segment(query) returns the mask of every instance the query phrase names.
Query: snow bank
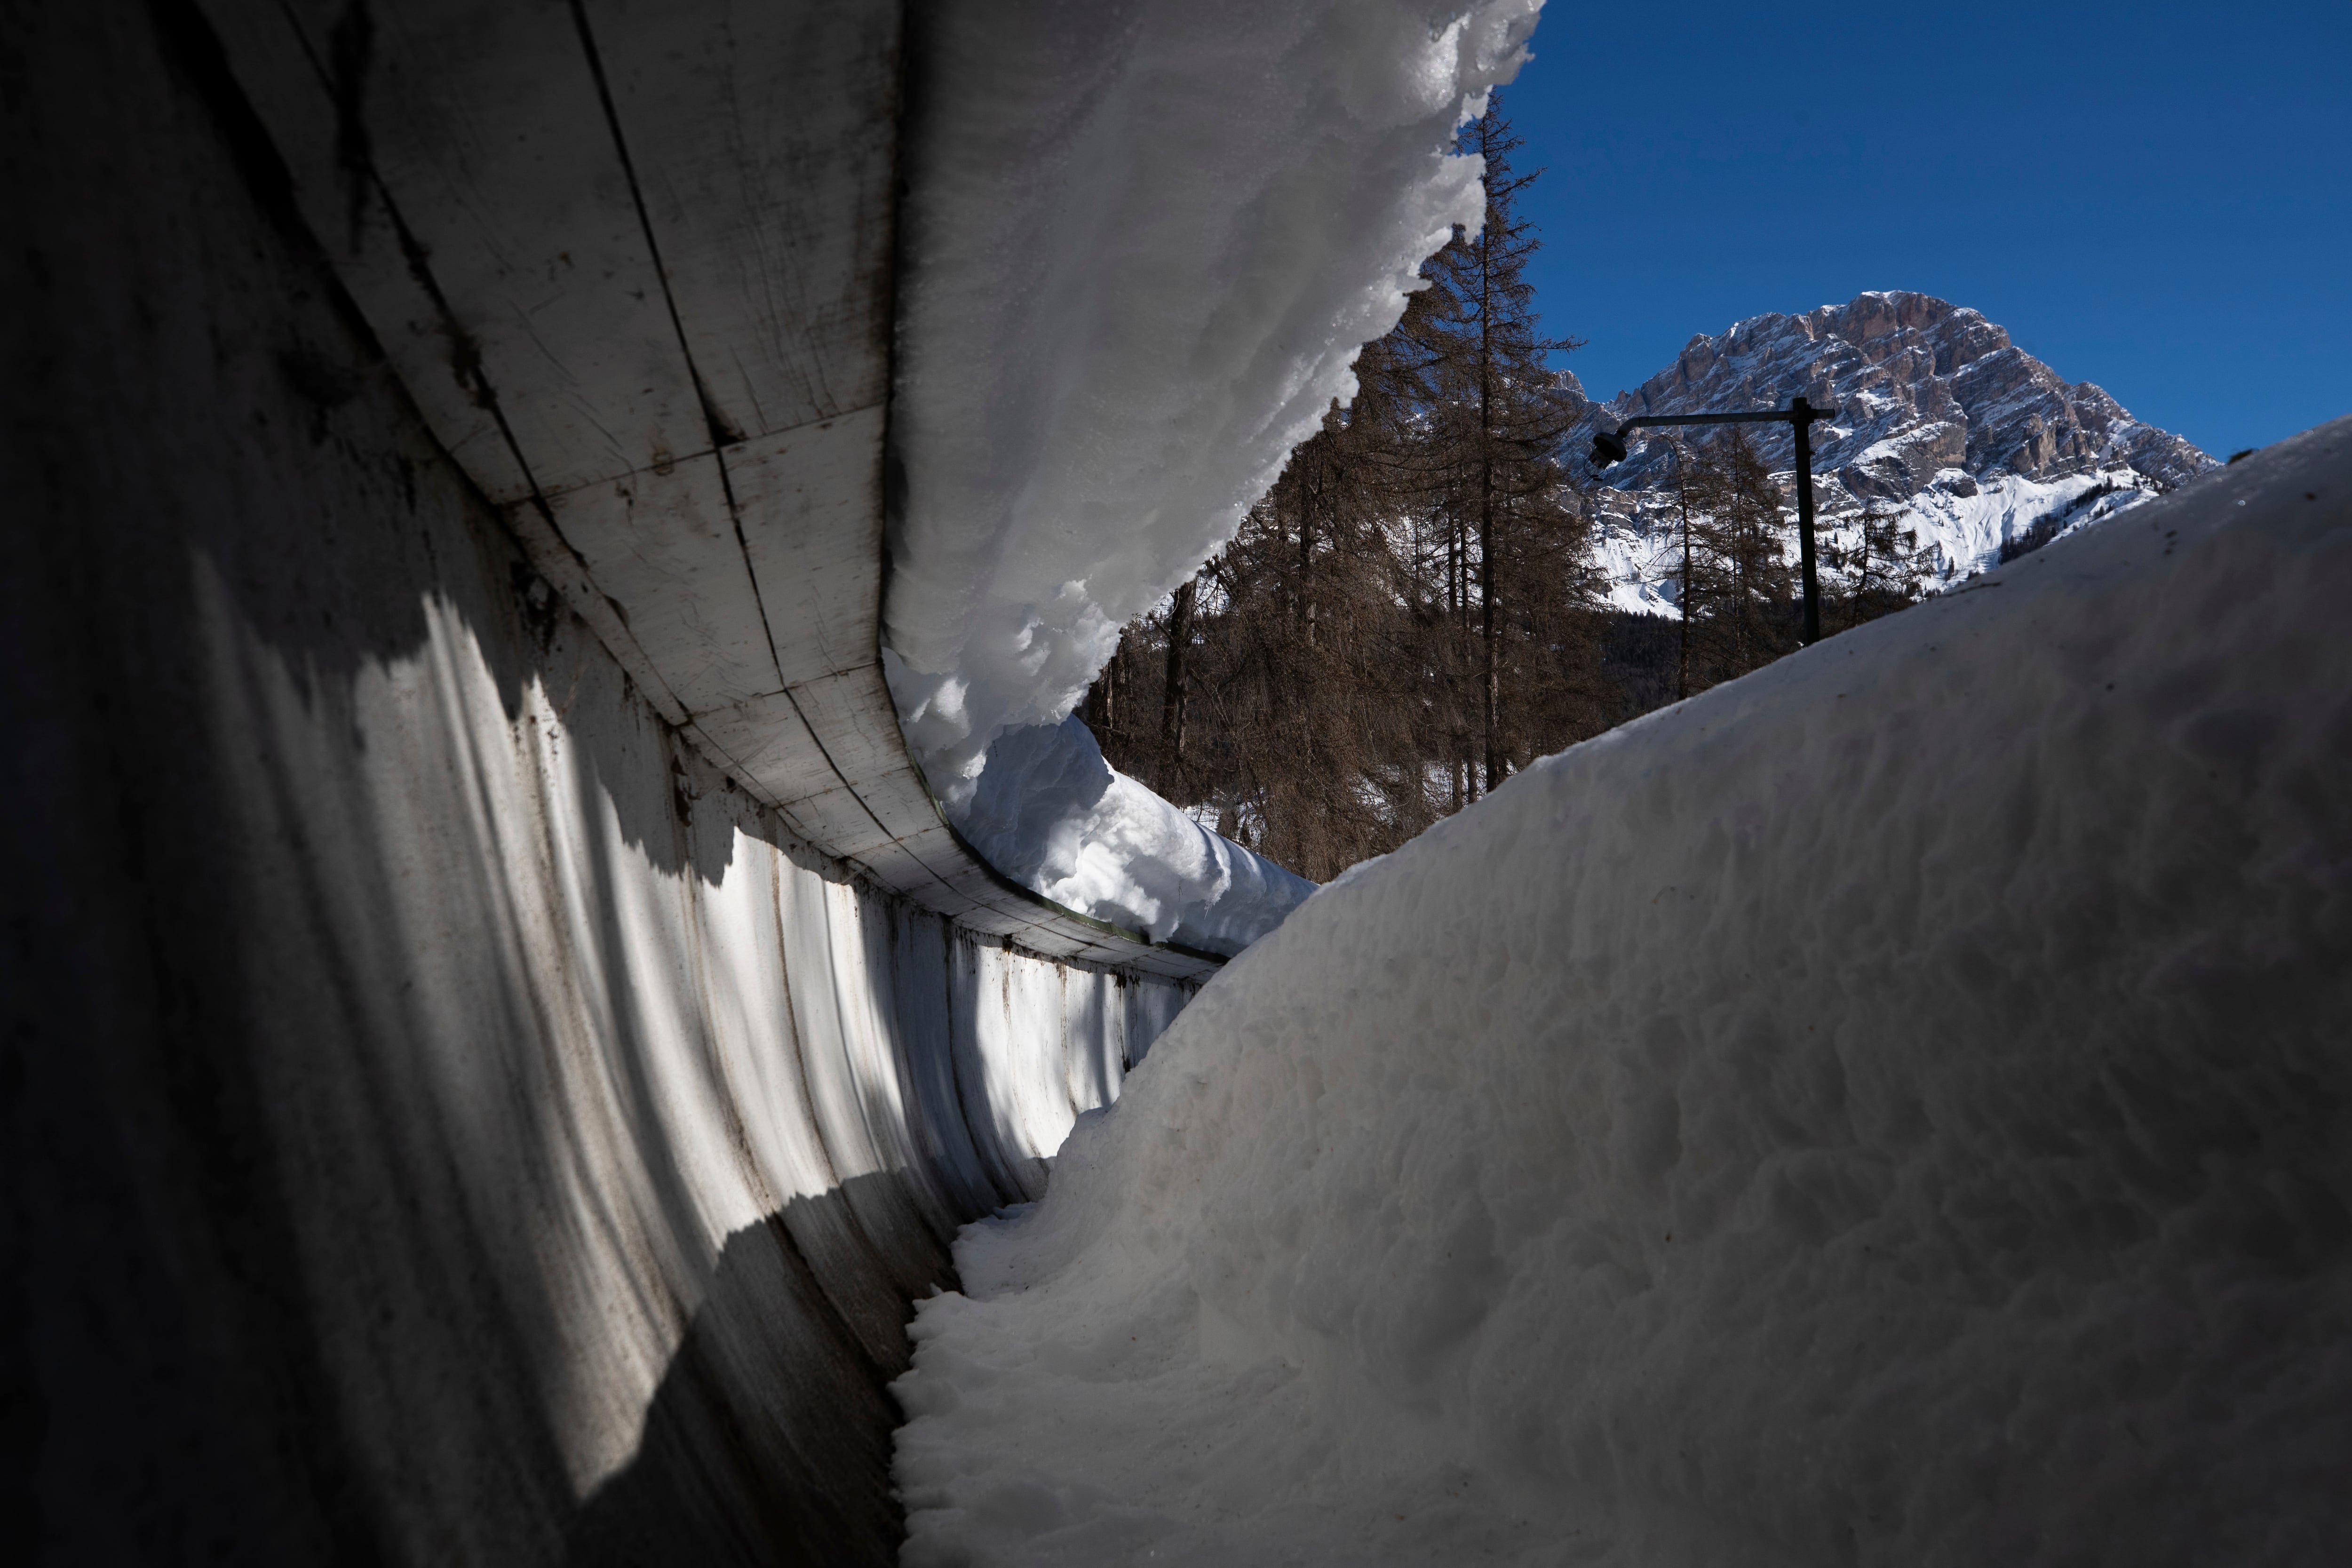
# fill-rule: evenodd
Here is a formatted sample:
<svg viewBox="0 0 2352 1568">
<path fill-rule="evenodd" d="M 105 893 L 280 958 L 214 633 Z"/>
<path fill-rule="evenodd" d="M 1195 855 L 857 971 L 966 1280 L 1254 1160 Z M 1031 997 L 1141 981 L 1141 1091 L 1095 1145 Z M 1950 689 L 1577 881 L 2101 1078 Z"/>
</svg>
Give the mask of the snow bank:
<svg viewBox="0 0 2352 1568">
<path fill-rule="evenodd" d="M 1334 398 L 1352 395 L 1355 353 L 1396 321 L 1420 261 L 1482 212 L 1478 160 L 1446 155 L 1452 128 L 1517 69 L 1540 0 L 1130 0 L 1082 6 L 1030 3 L 927 8 L 917 26 L 891 441 L 904 488 L 892 521 L 885 664 L 908 740 L 952 817 L 963 822 L 993 742 L 1010 727 L 1059 724 L 1113 649 L 1119 626 L 1153 605 L 1223 542 Z M 1168 868 L 1142 868 L 1102 895 L 1140 925 Z M 1108 843 L 1117 824 L 1077 825 L 1078 837 Z"/>
<path fill-rule="evenodd" d="M 1233 955 L 1275 926 L 1316 889 L 1314 884 L 1204 828 L 1148 787 L 1108 766 L 1084 721 L 1073 716 L 1057 726 L 1026 726 L 1004 731 L 992 746 L 960 825 L 968 841 L 1003 873 L 1081 913 L 1222 955 Z"/>
<path fill-rule="evenodd" d="M 1201 993 L 1107 1110 L 1080 1121 L 1041 1205 L 966 1229 L 956 1252 L 966 1291 L 921 1304 L 896 1468 L 910 1516 L 907 1563 L 1642 1563 L 2352 1562 L 2352 421 L 2341 421 L 1990 574 L 1980 585 L 1864 627 L 1539 764 L 1477 807 L 1326 889 Z"/>
</svg>

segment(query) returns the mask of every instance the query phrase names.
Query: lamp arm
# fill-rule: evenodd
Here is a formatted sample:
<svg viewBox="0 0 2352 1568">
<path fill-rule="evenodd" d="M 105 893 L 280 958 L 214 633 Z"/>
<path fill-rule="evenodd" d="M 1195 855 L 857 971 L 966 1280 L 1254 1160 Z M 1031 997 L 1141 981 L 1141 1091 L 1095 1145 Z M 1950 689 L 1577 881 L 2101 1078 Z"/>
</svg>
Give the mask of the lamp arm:
<svg viewBox="0 0 2352 1568">
<path fill-rule="evenodd" d="M 1797 406 L 1783 410 L 1682 416 L 1642 416 L 1621 422 L 1615 433 L 1620 435 L 1637 428 L 1741 423 L 1791 423 L 1830 419 L 1835 416 L 1835 408 L 1815 408 L 1799 399 Z"/>
</svg>

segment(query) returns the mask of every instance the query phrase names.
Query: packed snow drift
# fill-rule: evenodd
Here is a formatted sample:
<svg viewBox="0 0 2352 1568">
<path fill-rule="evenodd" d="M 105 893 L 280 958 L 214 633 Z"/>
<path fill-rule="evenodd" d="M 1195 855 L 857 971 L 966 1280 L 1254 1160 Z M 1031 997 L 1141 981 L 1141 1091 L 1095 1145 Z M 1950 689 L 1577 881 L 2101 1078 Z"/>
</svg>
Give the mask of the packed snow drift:
<svg viewBox="0 0 2352 1568">
<path fill-rule="evenodd" d="M 1143 930 L 1154 938 L 1230 957 L 1273 927 L 1314 891 L 1315 885 L 1202 826 L 1143 784 L 1109 766 L 1083 721 L 1072 716 L 1058 724 L 1011 728 L 998 738 L 959 821 L 967 841 L 1003 873 L 1071 909 Z"/>
<path fill-rule="evenodd" d="M 1041 1205 L 966 1228 L 956 1249 L 964 1290 L 921 1303 L 897 1457 L 913 1564 L 1454 1563 L 2314 1563 L 2352 1559 L 2352 419 L 2312 433 L 1987 575 L 1979 585 L 1848 634 L 1544 762 L 1400 851 L 1329 885 L 1202 992 L 1105 1110 L 1072 1132 Z"/>
<path fill-rule="evenodd" d="M 1351 396 L 1356 353 L 1395 324 L 1422 260 L 1483 212 L 1479 160 L 1449 154 L 1452 130 L 1520 64 L 1540 0 L 1132 0 L 1078 7 L 1035 0 L 1015 5 L 927 7 L 915 27 L 919 112 L 909 121 L 892 444 L 904 487 L 891 525 L 885 664 L 908 740 L 951 819 L 966 830 L 994 744 L 1009 731 L 1048 726 L 1016 743 L 1023 765 L 1083 773 L 1103 766 L 1084 728 L 1061 726 L 1115 647 L 1118 627 L 1157 602 L 1222 543 L 1335 398 Z M 1269 928 L 1310 889 L 1234 845 L 1202 845 L 1200 829 L 1130 780 L 1089 801 L 1060 796 L 1081 818 L 1025 810 L 1001 868 L 1097 918 L 1202 942 Z M 1080 867 L 1048 844 L 1103 846 Z"/>
</svg>

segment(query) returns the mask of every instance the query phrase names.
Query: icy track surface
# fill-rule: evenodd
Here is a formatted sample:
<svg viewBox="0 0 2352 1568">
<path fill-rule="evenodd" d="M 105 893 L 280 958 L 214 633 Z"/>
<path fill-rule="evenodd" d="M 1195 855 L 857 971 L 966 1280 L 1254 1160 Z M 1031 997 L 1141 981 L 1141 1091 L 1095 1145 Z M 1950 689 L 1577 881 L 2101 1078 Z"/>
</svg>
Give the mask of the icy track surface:
<svg viewBox="0 0 2352 1568">
<path fill-rule="evenodd" d="M 1037 1206 L 966 1228 L 956 1250 L 965 1290 L 921 1304 L 896 1464 L 910 1521 L 908 1564 L 1507 1563 L 2312 1564 L 2352 1560 L 2352 419 L 2315 431 L 1988 575 L 1981 585 L 1861 629 L 1546 762 L 1391 857 L 1333 883 L 1213 980 L 1162 1037 L 1113 1110 L 1080 1120 Z"/>
<path fill-rule="evenodd" d="M 952 819 L 964 827 L 991 746 L 1009 728 L 1059 725 L 1113 650 L 1119 627 L 1160 599 L 1222 543 L 1335 398 L 1352 396 L 1355 354 L 1396 322 L 1419 262 L 1482 213 L 1479 160 L 1445 154 L 1454 127 L 1518 67 L 1541 0 L 1030 0 L 1012 5 L 924 7 L 915 26 L 919 115 L 909 125 L 892 443 L 905 489 L 891 528 L 885 665 L 908 740 Z M 1044 840 L 1076 837 L 1141 857 L 1131 878 L 1097 855 L 1083 911 L 1168 935 L 1167 879 L 1195 859 L 1198 832 L 1170 806 L 1155 821 L 1129 782 L 1101 823 L 1025 816 L 1024 859 L 1047 860 Z M 1297 889 L 1246 909 L 1251 886 L 1285 886 L 1273 873 L 1186 890 L 1176 905 L 1218 905 L 1221 929 L 1263 931 L 1286 913 Z M 1024 756 L 1072 737 L 1050 729 L 1025 742 Z M 1228 846 L 1213 858 L 1256 858 Z"/>
</svg>

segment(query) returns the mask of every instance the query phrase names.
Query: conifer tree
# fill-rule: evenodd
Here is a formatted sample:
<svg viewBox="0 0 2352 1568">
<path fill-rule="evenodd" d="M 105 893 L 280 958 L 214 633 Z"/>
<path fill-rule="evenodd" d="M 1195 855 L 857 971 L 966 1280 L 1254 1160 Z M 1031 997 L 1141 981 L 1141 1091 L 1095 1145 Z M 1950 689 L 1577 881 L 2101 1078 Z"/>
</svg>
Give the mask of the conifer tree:
<svg viewBox="0 0 2352 1568">
<path fill-rule="evenodd" d="M 1559 580 L 1564 562 L 1581 554 L 1581 515 L 1559 499 L 1570 479 L 1559 448 L 1578 413 L 1549 368 L 1549 355 L 1580 346 L 1574 340 L 1544 337 L 1525 268 L 1541 244 L 1534 225 L 1517 211 L 1516 197 L 1543 172 L 1516 173 L 1510 156 L 1524 144 L 1503 112 L 1501 91 L 1490 93 L 1486 112 L 1462 128 L 1458 146 L 1485 160 L 1485 220 L 1475 234 L 1460 230 L 1424 271 L 1433 282 L 1423 330 L 1434 385 L 1434 421 L 1450 470 L 1444 504 L 1457 531 L 1452 562 L 1475 596 L 1477 763 L 1488 791 L 1501 783 L 1511 740 L 1504 699 L 1509 641 L 1559 629 L 1567 623 L 1550 611 L 1591 607 L 1590 582 Z"/>
<path fill-rule="evenodd" d="M 1849 628 L 1915 604 L 1919 596 L 1918 579 L 1926 568 L 1916 529 L 1904 526 L 1902 513 L 1874 500 L 1852 518 L 1853 536 L 1850 542 L 1841 542 L 1825 552 L 1835 595 L 1842 602 L 1843 626 Z"/>
<path fill-rule="evenodd" d="M 1172 780 L 1181 780 L 1187 768 L 1184 750 L 1189 707 L 1188 660 L 1193 636 L 1193 620 L 1200 582 L 1198 574 L 1174 590 L 1163 624 L 1165 648 L 1162 680 L 1159 770 Z"/>
<path fill-rule="evenodd" d="M 1486 118 L 1464 129 L 1463 146 L 1488 156 L 1486 228 L 1459 234 L 1428 264 L 1396 330 L 1359 356 L 1355 398 L 1331 411 L 1220 554 L 1133 629 L 1094 691 L 1087 710 L 1109 760 L 1237 839 L 1317 879 L 1394 847 L 1532 760 L 1600 729 L 1596 585 L 1583 512 L 1558 449 L 1574 413 L 1543 361 L 1570 343 L 1541 338 L 1523 268 L 1537 242 L 1512 201 L 1534 175 L 1515 175 L 1507 159 L 1518 143 L 1493 100 Z"/>
<path fill-rule="evenodd" d="M 1700 668 L 1696 685 L 1701 688 L 1747 674 L 1797 647 L 1791 611 L 1795 592 L 1782 544 L 1779 489 L 1746 426 L 1726 427 L 1696 459 L 1696 502 L 1699 516 L 1695 530 L 1704 575 L 1696 636 Z"/>
</svg>

